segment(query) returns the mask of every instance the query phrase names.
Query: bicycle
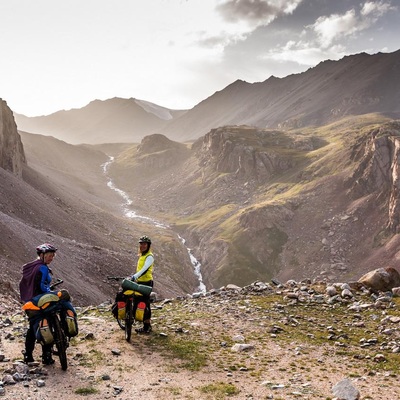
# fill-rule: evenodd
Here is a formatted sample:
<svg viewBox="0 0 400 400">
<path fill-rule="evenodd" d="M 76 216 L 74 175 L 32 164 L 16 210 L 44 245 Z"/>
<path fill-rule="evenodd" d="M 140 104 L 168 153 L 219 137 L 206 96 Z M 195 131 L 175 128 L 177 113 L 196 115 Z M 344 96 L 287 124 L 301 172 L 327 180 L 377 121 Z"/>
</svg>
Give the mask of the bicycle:
<svg viewBox="0 0 400 400">
<path fill-rule="evenodd" d="M 123 289 L 124 300 L 125 304 L 125 310 L 123 318 L 119 318 L 119 315 L 116 316 L 117 322 L 120 327 L 125 333 L 125 340 L 130 343 L 132 331 L 132 327 L 137 320 L 134 310 L 135 300 L 136 296 L 145 294 L 149 295 L 152 289 L 151 287 L 138 284 L 133 281 L 131 281 L 124 277 L 118 277 L 108 276 L 107 279 L 117 281 L 117 282 L 121 281 L 121 285 Z"/>
<path fill-rule="evenodd" d="M 49 306 L 51 309 L 43 311 L 45 315 L 48 319 L 50 328 L 54 338 L 54 343 L 58 352 L 53 352 L 53 354 L 58 355 L 62 370 L 67 370 L 68 366 L 68 362 L 67 358 L 66 351 L 69 346 L 69 342 L 70 338 L 66 334 L 66 330 L 64 313 L 65 311 L 62 306 L 59 302 L 55 302 L 54 304 Z M 51 286 L 52 290 L 57 286 L 63 283 L 63 280 L 59 279 Z"/>
<path fill-rule="evenodd" d="M 125 331 L 125 340 L 129 342 L 131 341 L 132 326 L 134 323 L 133 311 L 134 297 L 134 291 L 129 289 L 122 291 L 124 297 L 125 307 L 124 318 L 119 318 L 119 317 L 117 312 L 117 322 L 121 329 Z M 117 282 L 122 281 L 126 278 L 124 277 L 114 277 L 108 276 L 107 279 L 117 281 Z"/>
<path fill-rule="evenodd" d="M 49 337 L 53 340 L 47 344 L 55 344 L 57 351 L 52 350 L 53 354 L 58 355 L 62 370 L 67 370 L 68 366 L 66 351 L 69 346 L 69 342 L 70 338 L 67 334 L 67 329 L 65 317 L 66 312 L 65 307 L 57 294 L 53 293 L 45 293 L 38 300 L 37 305 L 32 305 L 32 301 L 25 304 L 23 308 L 27 313 L 29 318 L 35 319 L 39 322 L 45 319 L 48 321 Z M 56 282 L 51 285 L 50 288 L 52 290 L 57 286 L 63 283 L 63 280 L 57 278 Z"/>
</svg>

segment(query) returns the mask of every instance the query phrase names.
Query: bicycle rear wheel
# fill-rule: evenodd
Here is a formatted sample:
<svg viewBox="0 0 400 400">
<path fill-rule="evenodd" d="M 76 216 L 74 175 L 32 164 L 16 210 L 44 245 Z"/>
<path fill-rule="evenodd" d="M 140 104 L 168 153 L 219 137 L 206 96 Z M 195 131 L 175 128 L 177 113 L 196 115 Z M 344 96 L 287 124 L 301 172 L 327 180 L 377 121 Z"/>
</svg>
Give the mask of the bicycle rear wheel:
<svg viewBox="0 0 400 400">
<path fill-rule="evenodd" d="M 132 298 L 128 298 L 126 302 L 126 308 L 125 327 L 125 337 L 126 341 L 130 342 L 131 338 L 133 319 L 133 303 Z"/>
<path fill-rule="evenodd" d="M 67 370 L 68 364 L 66 352 L 67 346 L 68 348 L 67 339 L 64 331 L 62 328 L 60 320 L 58 315 L 55 315 L 53 320 L 54 322 L 54 336 L 55 344 L 57 349 L 58 355 L 62 369 L 63 371 Z"/>
</svg>

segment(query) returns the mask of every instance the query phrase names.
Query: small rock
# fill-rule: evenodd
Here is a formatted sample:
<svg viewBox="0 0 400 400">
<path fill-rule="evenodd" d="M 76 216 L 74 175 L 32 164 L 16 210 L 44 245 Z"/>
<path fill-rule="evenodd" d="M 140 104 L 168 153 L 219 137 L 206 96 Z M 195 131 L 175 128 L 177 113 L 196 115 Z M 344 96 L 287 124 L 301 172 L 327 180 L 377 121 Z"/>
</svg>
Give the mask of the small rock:
<svg viewBox="0 0 400 400">
<path fill-rule="evenodd" d="M 352 290 L 350 290 L 346 288 L 347 289 L 342 290 L 341 295 L 342 298 L 351 298 L 353 297 L 353 293 L 350 291 Z"/>
<path fill-rule="evenodd" d="M 232 340 L 236 342 L 244 342 L 245 339 L 243 335 L 237 335 L 233 337 Z"/>
<path fill-rule="evenodd" d="M 3 380 L 4 384 L 10 384 L 8 385 L 16 384 L 16 382 L 13 377 L 13 376 L 9 374 L 5 374 L 3 377 Z"/>
<path fill-rule="evenodd" d="M 386 357 L 382 354 L 376 354 L 373 359 L 376 362 L 382 362 L 386 361 Z"/>
<path fill-rule="evenodd" d="M 94 334 L 93 333 L 89 333 L 83 338 L 86 340 L 94 340 L 95 338 Z"/>
<path fill-rule="evenodd" d="M 236 345 L 232 346 L 231 351 L 235 352 L 248 351 L 254 349 L 254 346 L 249 344 L 234 344 Z"/>
<path fill-rule="evenodd" d="M 356 400 L 360 399 L 360 394 L 358 390 L 353 386 L 352 382 L 348 379 L 344 379 L 336 384 L 332 389 L 332 392 L 337 399 L 340 400 Z"/>
<path fill-rule="evenodd" d="M 282 389 L 286 386 L 282 384 L 276 384 L 278 385 L 273 385 L 272 384 L 271 389 L 275 390 L 280 389 Z"/>
<path fill-rule="evenodd" d="M 123 390 L 123 387 L 121 386 L 113 386 L 113 388 L 115 392 L 116 395 L 120 394 Z"/>
<path fill-rule="evenodd" d="M 337 295 L 337 291 L 335 287 L 333 286 L 328 286 L 326 289 L 326 294 L 331 297 L 332 297 Z"/>
</svg>

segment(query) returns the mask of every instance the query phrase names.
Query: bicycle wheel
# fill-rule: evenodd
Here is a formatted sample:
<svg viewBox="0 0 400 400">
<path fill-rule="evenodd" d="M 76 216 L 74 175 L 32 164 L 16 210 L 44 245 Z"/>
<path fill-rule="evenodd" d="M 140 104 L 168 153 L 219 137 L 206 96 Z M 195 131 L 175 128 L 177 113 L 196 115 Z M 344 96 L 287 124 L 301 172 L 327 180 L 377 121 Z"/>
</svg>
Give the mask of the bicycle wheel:
<svg viewBox="0 0 400 400">
<path fill-rule="evenodd" d="M 117 319 L 117 322 L 119 326 L 122 330 L 125 330 L 125 319 Z"/>
<path fill-rule="evenodd" d="M 56 314 L 53 319 L 54 327 L 54 339 L 58 354 L 58 355 L 62 369 L 63 371 L 67 370 L 68 365 L 66 352 L 67 346 L 68 348 L 67 339 L 64 331 L 62 328 L 61 323 L 59 317 L 60 316 Z"/>
<path fill-rule="evenodd" d="M 132 298 L 128 298 L 126 302 L 126 308 L 125 327 L 125 337 L 126 341 L 130 342 L 131 338 L 133 319 L 133 305 Z"/>
</svg>

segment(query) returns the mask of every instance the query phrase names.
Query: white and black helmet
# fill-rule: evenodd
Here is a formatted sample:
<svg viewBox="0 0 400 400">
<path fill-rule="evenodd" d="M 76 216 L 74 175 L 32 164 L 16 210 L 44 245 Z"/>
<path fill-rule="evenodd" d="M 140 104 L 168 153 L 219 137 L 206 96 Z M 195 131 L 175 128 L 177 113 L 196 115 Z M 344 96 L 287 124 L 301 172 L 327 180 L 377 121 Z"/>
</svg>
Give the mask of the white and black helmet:
<svg viewBox="0 0 400 400">
<path fill-rule="evenodd" d="M 38 255 L 48 253 L 50 252 L 55 253 L 57 250 L 58 249 L 54 246 L 48 243 L 44 243 L 36 247 L 36 251 Z"/>
<path fill-rule="evenodd" d="M 152 243 L 150 237 L 149 237 L 145 235 L 143 237 L 142 235 L 139 239 L 139 243 L 146 243 L 150 244 Z"/>
</svg>

